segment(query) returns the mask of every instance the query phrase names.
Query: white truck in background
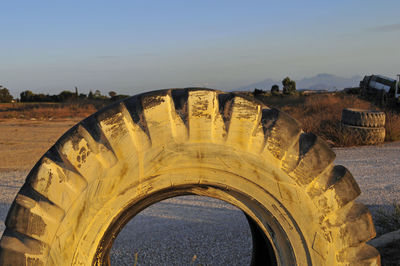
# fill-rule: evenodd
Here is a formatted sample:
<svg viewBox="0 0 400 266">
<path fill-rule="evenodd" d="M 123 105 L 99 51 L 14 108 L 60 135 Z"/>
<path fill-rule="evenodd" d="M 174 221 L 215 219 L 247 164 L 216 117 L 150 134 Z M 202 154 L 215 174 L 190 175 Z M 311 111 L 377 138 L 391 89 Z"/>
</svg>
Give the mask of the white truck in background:
<svg viewBox="0 0 400 266">
<path fill-rule="evenodd" d="M 400 73 L 397 77 L 397 80 L 387 77 L 380 75 L 375 75 L 365 76 L 363 80 L 360 83 L 360 90 L 361 96 L 371 99 L 374 99 L 376 103 L 380 104 L 384 106 L 388 104 L 393 102 L 400 103 Z"/>
</svg>

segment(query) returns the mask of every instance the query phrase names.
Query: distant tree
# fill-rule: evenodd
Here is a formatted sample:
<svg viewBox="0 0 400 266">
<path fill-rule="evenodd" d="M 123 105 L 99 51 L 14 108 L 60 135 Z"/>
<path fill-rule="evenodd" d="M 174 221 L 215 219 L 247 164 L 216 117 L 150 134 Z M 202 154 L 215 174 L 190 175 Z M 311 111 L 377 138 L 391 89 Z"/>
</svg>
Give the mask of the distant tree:
<svg viewBox="0 0 400 266">
<path fill-rule="evenodd" d="M 38 94 L 33 94 L 32 99 L 33 102 L 46 102 L 51 101 L 50 96 L 48 94 L 46 95 L 42 93 Z"/>
<path fill-rule="evenodd" d="M 66 91 L 62 91 L 58 96 L 60 102 L 65 102 L 73 100 L 75 97 L 75 93 L 74 93 L 70 91 L 64 90 Z"/>
<path fill-rule="evenodd" d="M 296 90 L 296 85 L 295 81 L 292 80 L 288 77 L 287 77 L 282 80 L 282 83 L 283 87 L 282 92 L 285 94 L 293 94 Z"/>
<path fill-rule="evenodd" d="M 259 95 L 264 94 L 264 91 L 259 89 L 255 88 L 253 92 L 254 97 L 255 96 Z"/>
<path fill-rule="evenodd" d="M 92 91 L 90 90 L 89 94 L 88 95 L 88 99 L 94 99 L 94 96 Z"/>
<path fill-rule="evenodd" d="M 21 92 L 20 95 L 20 101 L 23 102 L 31 102 L 33 101 L 33 97 L 34 95 L 32 91 L 28 90 Z"/>
<path fill-rule="evenodd" d="M 100 91 L 99 90 L 95 90 L 94 97 L 96 98 L 100 98 L 102 96 Z"/>
<path fill-rule="evenodd" d="M 278 94 L 279 92 L 279 86 L 275 84 L 275 86 L 274 84 L 271 88 L 271 94 Z"/>
<path fill-rule="evenodd" d="M 13 98 L 8 89 L 2 86 L 0 86 L 0 102 L 5 103 L 12 102 Z"/>
<path fill-rule="evenodd" d="M 111 91 L 108 93 L 111 98 L 115 97 L 117 94 L 115 91 Z"/>
<path fill-rule="evenodd" d="M 60 102 L 58 95 L 48 95 L 50 103 L 51 102 Z"/>
<path fill-rule="evenodd" d="M 123 95 L 119 94 L 121 95 L 115 95 L 115 96 L 110 98 L 110 100 L 111 102 L 120 100 L 130 97 L 129 95 Z"/>
</svg>

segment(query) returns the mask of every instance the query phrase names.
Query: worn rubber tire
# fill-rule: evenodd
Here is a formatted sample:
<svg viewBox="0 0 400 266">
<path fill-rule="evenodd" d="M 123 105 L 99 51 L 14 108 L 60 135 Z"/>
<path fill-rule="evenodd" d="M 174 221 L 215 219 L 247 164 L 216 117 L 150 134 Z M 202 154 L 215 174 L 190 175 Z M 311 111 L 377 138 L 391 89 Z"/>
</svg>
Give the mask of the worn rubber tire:
<svg viewBox="0 0 400 266">
<path fill-rule="evenodd" d="M 353 136 L 356 136 L 359 141 L 359 144 L 368 145 L 379 144 L 384 142 L 385 138 L 385 128 L 383 127 L 363 127 L 353 126 L 342 124 L 342 128 L 346 134 Z"/>
<path fill-rule="evenodd" d="M 113 239 L 127 221 L 147 206 L 169 197 L 187 194 L 193 194 L 219 198 L 241 208 L 259 227 L 272 244 L 277 261 L 282 265 L 359 265 L 380 265 L 380 256 L 376 249 L 365 243 L 376 235 L 370 213 L 364 205 L 354 202 L 360 193 L 359 187 L 347 169 L 333 164 L 335 155 L 324 141 L 312 134 L 303 133 L 296 121 L 278 110 L 269 108 L 254 100 L 207 89 L 178 89 L 153 92 L 132 97 L 107 107 L 79 123 L 62 136 L 57 142 L 40 160 L 29 174 L 10 209 L 6 221 L 6 229 L 0 241 L 0 265 L 89 265 L 104 262 Z"/>
<path fill-rule="evenodd" d="M 380 111 L 368 110 L 364 110 L 352 108 L 346 108 L 342 110 L 342 123 L 348 125 L 352 126 L 367 127 L 384 127 L 385 125 L 385 113 Z"/>
</svg>

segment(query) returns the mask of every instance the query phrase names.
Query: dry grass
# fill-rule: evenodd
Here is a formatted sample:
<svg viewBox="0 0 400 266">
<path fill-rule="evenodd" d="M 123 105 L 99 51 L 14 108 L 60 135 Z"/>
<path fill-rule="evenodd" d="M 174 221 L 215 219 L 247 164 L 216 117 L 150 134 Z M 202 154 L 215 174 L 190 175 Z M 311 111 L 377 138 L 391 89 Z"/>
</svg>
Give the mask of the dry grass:
<svg viewBox="0 0 400 266">
<path fill-rule="evenodd" d="M 348 133 L 341 127 L 341 116 L 343 108 L 354 108 L 380 110 L 379 108 L 367 101 L 359 98 L 355 95 L 346 94 L 342 92 L 336 93 L 324 93 L 304 95 L 300 93 L 288 96 L 278 95 L 273 96 L 269 94 L 257 95 L 256 98 L 268 106 L 277 108 L 287 113 L 299 121 L 302 127 L 305 132 L 312 132 L 326 140 L 332 146 L 338 146 L 340 147 L 361 145 L 360 136 Z M 400 116 L 392 112 L 389 119 L 392 123 L 389 122 L 386 129 L 389 136 L 395 135 L 389 139 L 393 141 L 400 132 Z"/>
<path fill-rule="evenodd" d="M 385 126 L 386 132 L 385 141 L 396 141 L 400 140 L 400 114 L 397 113 L 392 111 L 387 111 L 386 114 L 386 121 Z"/>
<path fill-rule="evenodd" d="M 341 93 L 328 93 L 324 94 L 316 94 L 306 97 L 303 103 L 283 106 L 281 109 L 289 114 L 301 123 L 305 132 L 312 132 L 326 140 L 334 146 L 348 146 L 359 145 L 359 136 L 351 135 L 344 131 L 341 126 L 341 113 L 344 108 L 377 109 L 371 103 L 360 99 L 353 95 L 349 95 Z"/>
<path fill-rule="evenodd" d="M 328 141 L 333 146 L 337 146 L 342 147 L 360 145 L 360 136 L 348 134 L 341 126 L 341 113 L 344 108 L 357 108 L 364 109 L 381 110 L 380 108 L 365 100 L 361 99 L 354 95 L 350 95 L 342 93 L 328 93 L 324 94 L 315 94 L 304 97 L 304 100 L 297 103 L 284 105 L 279 108 L 298 120 L 302 124 L 304 132 L 312 132 Z M 400 140 L 400 114 L 393 110 L 386 110 L 386 123 L 385 127 L 386 131 L 386 136 L 385 141 L 396 141 Z"/>
<path fill-rule="evenodd" d="M 367 101 L 360 99 L 356 96 L 343 93 L 324 93 L 318 94 L 304 95 L 300 94 L 285 96 L 280 95 L 272 96 L 268 94 L 264 95 L 257 95 L 256 98 L 262 101 L 269 106 L 278 108 L 286 112 L 300 122 L 305 132 L 312 132 L 326 140 L 333 146 L 352 146 L 361 144 L 359 136 L 351 135 L 342 130 L 341 123 L 341 113 L 344 108 L 354 108 L 379 110 L 379 108 Z M 48 119 L 86 117 L 105 105 L 97 105 L 90 103 L 11 103 L 9 104 L 0 104 L 0 119 L 10 118 L 37 119 L 46 120 Z M 400 114 L 392 110 L 386 112 L 386 141 L 393 141 L 400 140 Z M 250 96 L 251 92 L 242 92 L 241 94 Z"/>
<path fill-rule="evenodd" d="M 337 146 L 341 147 L 361 145 L 360 136 L 348 133 L 341 127 L 341 113 L 344 108 L 357 108 L 364 109 L 381 110 L 380 108 L 365 100 L 359 98 L 355 95 L 351 95 L 343 93 L 324 93 L 320 94 L 303 95 L 301 94 L 285 97 L 281 95 L 276 96 L 264 95 L 257 96 L 256 98 L 262 101 L 267 105 L 273 107 L 278 108 L 295 118 L 300 122 L 305 132 L 312 132 L 326 140 L 333 146 Z M 386 111 L 386 141 L 393 141 L 400 140 L 400 116 L 396 111 Z"/>
<path fill-rule="evenodd" d="M 91 104 L 67 103 L 57 104 L 59 103 L 14 103 L 10 104 L 0 104 L 0 118 L 11 118 L 34 119 L 39 119 L 43 120 L 61 118 L 87 117 L 88 116 L 96 111 L 96 108 Z"/>
</svg>

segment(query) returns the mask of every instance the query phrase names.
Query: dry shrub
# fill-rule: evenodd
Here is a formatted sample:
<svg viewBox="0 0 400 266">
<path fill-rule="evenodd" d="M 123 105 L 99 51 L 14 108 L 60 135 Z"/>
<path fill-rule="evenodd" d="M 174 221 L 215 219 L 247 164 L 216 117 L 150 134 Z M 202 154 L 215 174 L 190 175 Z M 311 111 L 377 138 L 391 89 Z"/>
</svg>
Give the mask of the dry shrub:
<svg viewBox="0 0 400 266">
<path fill-rule="evenodd" d="M 360 99 L 353 95 L 348 95 L 340 93 L 327 93 L 325 94 L 316 94 L 306 97 L 304 103 L 293 105 L 287 105 L 281 108 L 283 110 L 300 122 L 305 132 L 312 132 L 326 140 L 334 146 L 351 146 L 360 144 L 360 137 L 352 134 L 349 134 L 342 130 L 341 123 L 341 114 L 343 109 L 348 108 L 373 109 L 371 103 Z"/>
<path fill-rule="evenodd" d="M 385 128 L 386 132 L 385 141 L 395 141 L 400 140 L 400 116 L 399 114 L 392 111 L 387 111 L 386 113 L 386 117 Z"/>
</svg>

